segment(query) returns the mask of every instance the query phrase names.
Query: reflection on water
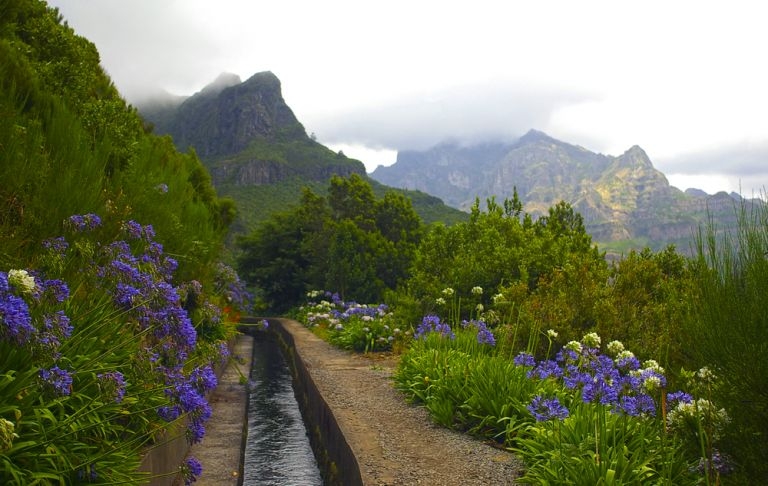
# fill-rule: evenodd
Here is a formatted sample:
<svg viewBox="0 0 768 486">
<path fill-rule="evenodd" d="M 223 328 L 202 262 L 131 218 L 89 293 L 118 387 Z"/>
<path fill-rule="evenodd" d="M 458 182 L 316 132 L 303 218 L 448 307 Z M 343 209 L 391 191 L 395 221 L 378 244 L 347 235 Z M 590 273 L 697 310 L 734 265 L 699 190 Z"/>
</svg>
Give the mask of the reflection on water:
<svg viewBox="0 0 768 486">
<path fill-rule="evenodd" d="M 254 345 L 248 415 L 248 433 L 244 453 L 243 485 L 248 486 L 322 486 L 323 482 L 309 442 L 299 408 L 293 390 L 290 371 L 278 344 L 261 333 L 256 333 Z"/>
</svg>

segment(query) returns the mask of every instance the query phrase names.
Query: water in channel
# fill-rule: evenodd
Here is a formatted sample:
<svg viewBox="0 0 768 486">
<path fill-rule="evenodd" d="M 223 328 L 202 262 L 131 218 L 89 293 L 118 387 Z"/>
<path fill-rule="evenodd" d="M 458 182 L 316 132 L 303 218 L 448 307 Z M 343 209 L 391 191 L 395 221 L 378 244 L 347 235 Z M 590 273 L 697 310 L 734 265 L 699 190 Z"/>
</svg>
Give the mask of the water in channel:
<svg viewBox="0 0 768 486">
<path fill-rule="evenodd" d="M 323 482 L 307 436 L 306 429 L 294 393 L 290 371 L 279 345 L 267 335 L 258 332 L 254 339 L 254 343 L 248 413 L 248 432 L 244 451 L 243 486 L 283 486 L 287 485 L 304 486 L 322 486 Z"/>
</svg>

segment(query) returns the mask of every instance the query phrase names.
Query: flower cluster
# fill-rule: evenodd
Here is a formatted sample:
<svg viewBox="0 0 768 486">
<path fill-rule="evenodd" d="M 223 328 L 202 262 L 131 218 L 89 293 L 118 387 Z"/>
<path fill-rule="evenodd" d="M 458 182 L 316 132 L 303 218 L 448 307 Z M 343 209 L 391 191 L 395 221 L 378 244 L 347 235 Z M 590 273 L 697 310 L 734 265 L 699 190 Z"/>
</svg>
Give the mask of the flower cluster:
<svg viewBox="0 0 768 486">
<path fill-rule="evenodd" d="M 542 380 L 551 379 L 561 381 L 566 389 L 580 394 L 582 401 L 586 403 L 593 403 L 609 406 L 614 413 L 623 413 L 630 416 L 655 416 L 657 407 L 655 396 L 666 387 L 666 380 L 663 369 L 653 360 L 646 361 L 643 365 L 616 340 L 607 346 L 609 352 L 615 354 L 614 358 L 600 352 L 600 337 L 594 333 L 589 333 L 579 342 L 573 341 L 567 344 L 557 355 L 555 360 L 544 360 L 537 362 L 529 353 L 520 353 L 514 360 L 515 365 L 530 367 L 527 377 Z M 681 392 L 669 394 L 671 400 L 682 403 L 686 400 L 690 400 L 690 396 Z M 540 410 L 541 402 L 533 409 Z"/>
<path fill-rule="evenodd" d="M 692 468 L 692 470 L 702 475 L 708 475 L 714 472 L 724 475 L 728 474 L 734 471 L 734 465 L 732 460 L 726 455 L 717 450 L 714 450 L 711 455 L 711 459 L 703 457 L 701 458 L 696 466 Z"/>
<path fill-rule="evenodd" d="M 386 304 L 371 305 L 358 303 L 353 301 L 344 301 L 338 294 L 319 290 L 307 292 L 307 296 L 310 300 L 307 305 L 300 308 L 301 315 L 300 319 L 308 328 L 318 330 L 323 329 L 330 332 L 329 339 L 332 343 L 347 349 L 353 349 L 359 351 L 381 351 L 391 349 L 393 344 L 396 340 L 404 338 L 406 334 L 392 324 L 393 316 Z"/>
<path fill-rule="evenodd" d="M 134 332 L 141 337 L 147 351 L 146 356 L 137 359 L 144 360 L 160 382 L 164 384 L 169 404 L 159 408 L 156 413 L 165 420 L 171 421 L 187 413 L 188 437 L 193 443 L 201 440 L 205 432 L 204 424 L 211 417 L 211 409 L 204 395 L 216 386 L 216 378 L 210 365 L 195 368 L 189 373 L 189 358 L 197 346 L 197 332 L 184 304 L 206 308 L 201 286 L 197 281 L 175 286 L 172 279 L 179 264 L 164 253 L 162 245 L 154 240 L 155 232 L 151 225 L 143 225 L 131 220 L 120 223 L 120 229 L 124 238 L 99 247 L 94 253 L 94 272 L 100 280 L 100 286 L 111 294 L 113 304 L 123 312 L 123 319 L 134 326 Z M 127 383 L 122 373 L 115 371 L 105 371 L 97 375 L 102 393 L 119 404 L 125 396 Z M 69 217 L 69 225 L 80 231 L 96 228 L 101 221 L 94 215 Z M 214 320 L 221 313 L 216 308 L 209 312 Z M 61 385 L 49 378 L 58 391 L 63 389 Z M 56 321 L 62 328 L 61 320 Z M 49 283 L 45 288 L 53 288 Z"/>
<path fill-rule="evenodd" d="M 233 268 L 223 263 L 219 263 L 216 268 L 214 290 L 219 294 L 223 295 L 229 305 L 234 307 L 241 312 L 245 312 L 249 311 L 254 297 L 247 291 L 245 282 L 241 280 Z"/>
<path fill-rule="evenodd" d="M 51 392 L 55 395 L 66 396 L 70 394 L 72 390 L 72 375 L 66 370 L 61 369 L 57 366 L 54 366 L 49 369 L 40 369 L 39 376 L 43 385 L 43 388 Z"/>
<path fill-rule="evenodd" d="M 569 416 L 569 412 L 567 408 L 560 403 L 557 397 L 547 399 L 541 396 L 536 396 L 527 408 L 537 421 L 562 420 Z"/>
<path fill-rule="evenodd" d="M 123 374 L 115 371 L 116 372 L 108 372 L 97 374 L 100 384 L 105 394 L 111 397 L 115 403 L 120 403 L 124 398 L 126 387 L 126 383 Z"/>
<path fill-rule="evenodd" d="M 0 355 L 5 365 L 0 372 L 0 381 L 10 383 L 0 401 L 9 405 L 0 421 L 0 456 L 10 449 L 15 459 L 0 467 L 2 477 L 13 477 L 25 484 L 38 475 L 56 482 L 118 482 L 135 472 L 130 460 L 111 467 L 153 441 L 168 425 L 162 420 L 183 421 L 190 442 L 200 442 L 212 410 L 205 397 L 218 383 L 209 359 L 230 353 L 222 340 L 229 329 L 221 326 L 221 311 L 207 300 L 200 283 L 178 284 L 177 263 L 155 239 L 154 227 L 131 221 L 109 221 L 104 225 L 97 214 L 74 215 L 64 221 L 65 237 L 47 238 L 35 258 L 37 269 L 0 269 Z M 190 482 L 200 474 L 199 463 L 190 460 L 186 465 Z M 54 448 L 61 457 L 54 462 L 44 459 Z M 210 322 L 210 330 L 201 322 Z"/>
<path fill-rule="evenodd" d="M 17 288 L 21 293 L 30 294 L 34 292 L 36 288 L 36 285 L 34 277 L 30 275 L 26 270 L 19 270 L 13 269 L 8 272 L 7 277 L 7 282 Z"/>
<path fill-rule="evenodd" d="M 189 355 L 195 350 L 197 343 L 197 332 L 184 305 L 194 302 L 210 320 L 218 319 L 219 311 L 206 306 L 206 302 L 197 302 L 200 297 L 201 287 L 199 283 L 193 282 L 176 287 L 172 284 L 173 274 L 177 267 L 177 262 L 163 253 L 162 245 L 154 241 L 154 231 L 150 225 L 143 226 L 133 221 L 122 223 L 122 230 L 127 239 L 133 242 L 137 253 L 127 241 L 117 241 L 103 248 L 100 255 L 104 263 L 97 270 L 101 277 L 114 284 L 113 303 L 125 312 L 125 317 L 137 325 L 137 332 L 144 334 L 148 344 L 153 350 L 151 361 L 159 379 L 165 384 L 165 392 L 171 403 L 158 409 L 158 415 L 165 420 L 173 421 L 183 414 L 187 416 L 187 436 L 191 443 L 199 442 L 205 434 L 205 424 L 211 415 L 211 408 L 204 395 L 216 386 L 216 378 L 209 364 L 186 372 Z M 115 400 L 122 399 L 123 381 L 116 374 L 103 376 L 110 380 Z"/>
<path fill-rule="evenodd" d="M 127 317 L 138 324 L 140 332 L 151 328 L 157 341 L 165 343 L 164 352 L 166 357 L 176 360 L 175 354 L 182 353 L 178 356 L 182 362 L 187 353 L 194 349 L 197 339 L 196 331 L 186 311 L 182 306 L 178 291 L 172 284 L 173 273 L 177 267 L 177 262 L 163 254 L 162 246 L 152 240 L 154 233 L 150 225 L 143 226 L 131 221 L 123 224 L 122 228 L 129 238 L 144 240 L 145 253 L 135 256 L 131 247 L 126 241 L 116 241 L 102 249 L 100 256 L 105 263 L 96 270 L 100 277 L 114 284 L 113 297 L 114 303 L 126 312 Z"/>
<path fill-rule="evenodd" d="M 101 226 L 102 222 L 100 216 L 90 213 L 92 214 L 77 215 L 70 216 L 65 223 L 65 226 L 75 232 L 84 232 L 96 229 Z"/>
<path fill-rule="evenodd" d="M 491 346 L 495 346 L 496 342 L 495 336 L 494 336 L 492 331 L 488 328 L 486 322 L 479 320 L 473 320 L 469 321 L 462 321 L 462 328 L 467 328 L 471 326 L 477 330 L 477 341 L 479 344 L 483 344 Z"/>
<path fill-rule="evenodd" d="M 442 337 L 446 337 L 450 339 L 455 339 L 455 334 L 448 323 L 443 322 L 437 315 L 428 315 L 423 317 L 422 321 L 417 328 L 414 334 L 414 338 L 418 339 L 421 338 L 426 338 L 426 335 L 432 332 L 439 334 Z"/>
<path fill-rule="evenodd" d="M 730 421 L 728 414 L 725 409 L 716 407 L 711 401 L 701 398 L 694 400 L 688 395 L 679 399 L 676 397 L 669 397 L 668 402 L 670 406 L 670 410 L 667 416 L 668 425 L 671 429 L 675 430 L 696 429 L 700 424 L 712 431 L 712 439 L 718 439 L 724 429 Z"/>
<path fill-rule="evenodd" d="M 188 486 L 197 480 L 197 479 L 202 473 L 202 466 L 198 460 L 194 457 L 190 456 L 186 460 L 181 467 L 182 478 L 183 478 L 186 486 Z"/>
<path fill-rule="evenodd" d="M 50 309 L 63 303 L 69 296 L 68 286 L 62 280 L 44 280 L 37 278 L 25 270 L 12 269 L 8 273 L 0 272 L 0 341 L 5 341 L 18 346 L 27 346 L 38 354 L 48 358 L 58 359 L 57 351 L 62 342 L 71 336 L 72 328 L 69 319 L 62 310 Z"/>
</svg>

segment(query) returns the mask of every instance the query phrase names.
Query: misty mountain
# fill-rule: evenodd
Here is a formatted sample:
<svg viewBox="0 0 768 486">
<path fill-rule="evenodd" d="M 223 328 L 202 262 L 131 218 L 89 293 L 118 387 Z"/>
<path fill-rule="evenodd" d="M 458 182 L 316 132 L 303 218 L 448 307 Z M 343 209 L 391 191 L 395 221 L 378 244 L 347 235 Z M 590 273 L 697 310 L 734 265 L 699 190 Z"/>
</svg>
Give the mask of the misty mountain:
<svg viewBox="0 0 768 486">
<path fill-rule="evenodd" d="M 272 72 L 261 72 L 244 81 L 235 75 L 226 73 L 194 95 L 183 99 L 159 95 L 137 104 L 140 114 L 157 134 L 169 134 L 180 151 L 193 149 L 208 169 L 219 195 L 232 197 L 238 205 L 239 216 L 232 230 L 237 233 L 247 232 L 271 214 L 299 201 L 302 187 L 307 186 L 317 193 L 323 193 L 333 175 L 348 176 L 354 173 L 368 179 L 380 196 L 387 188 L 367 177 L 363 163 L 333 151 L 308 136 L 303 126 L 283 99 L 280 80 Z M 455 221 L 467 215 L 443 204 L 437 197 L 414 191 L 405 191 L 413 202 L 415 209 L 426 222 L 437 220 Z"/>
<path fill-rule="evenodd" d="M 544 215 L 550 207 L 562 200 L 569 202 L 584 218 L 587 229 L 601 248 L 618 251 L 647 246 L 657 250 L 671 243 L 683 251 L 689 250 L 694 232 L 699 224 L 705 222 L 709 210 L 722 227 L 731 227 L 735 220 L 735 201 L 740 197 L 719 193 L 713 196 L 695 189 L 684 192 L 670 185 L 663 173 L 655 169 L 647 155 L 639 146 L 633 146 L 620 156 L 603 155 L 555 139 L 539 131 L 532 130 L 512 143 L 490 143 L 466 146 L 450 143 L 438 145 L 429 150 L 400 152 L 394 165 L 387 167 L 380 166 L 370 176 L 386 185 L 424 191 L 436 196 L 457 209 L 468 210 L 477 198 L 482 202 L 491 197 L 501 200 L 511 197 L 515 187 L 526 211 L 535 217 Z"/>
</svg>

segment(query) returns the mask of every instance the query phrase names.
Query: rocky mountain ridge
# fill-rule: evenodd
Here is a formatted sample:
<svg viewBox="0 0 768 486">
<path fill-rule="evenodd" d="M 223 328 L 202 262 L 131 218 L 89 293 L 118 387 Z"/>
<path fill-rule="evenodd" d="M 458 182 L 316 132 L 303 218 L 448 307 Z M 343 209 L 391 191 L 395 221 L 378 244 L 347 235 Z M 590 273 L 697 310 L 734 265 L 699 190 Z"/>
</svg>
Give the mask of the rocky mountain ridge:
<svg viewBox="0 0 768 486">
<path fill-rule="evenodd" d="M 157 96 L 139 105 L 138 109 L 145 121 L 156 133 L 170 135 L 179 151 L 194 149 L 207 168 L 218 194 L 234 198 L 240 210 L 234 229 L 238 233 L 246 233 L 273 212 L 298 202 L 303 185 L 322 192 L 333 175 L 348 176 L 355 173 L 367 178 L 365 167 L 361 162 L 329 149 L 308 136 L 303 126 L 283 99 L 280 80 L 272 72 L 260 72 L 243 81 L 234 74 L 223 74 L 199 92 L 189 97 Z M 438 198 L 414 191 L 407 193 L 414 203 L 414 208 L 426 221 L 442 218 L 455 220 L 466 216 L 459 211 L 444 205 Z M 370 180 L 376 191 L 382 193 L 387 189 L 376 181 Z"/>
<path fill-rule="evenodd" d="M 425 151 L 400 151 L 395 165 L 376 168 L 371 177 L 387 185 L 421 190 L 443 199 L 448 204 L 466 211 L 478 197 L 482 202 L 491 197 L 500 200 L 511 196 L 515 188 L 527 211 L 535 216 L 545 215 L 548 209 L 561 200 L 569 202 L 584 218 L 587 229 L 600 246 L 622 248 L 640 248 L 646 245 L 656 249 L 672 243 L 684 250 L 689 249 L 696 226 L 706 221 L 708 210 L 722 225 L 731 226 L 735 219 L 735 198 L 722 192 L 712 196 L 697 190 L 682 191 L 670 185 L 663 173 L 655 169 L 647 154 L 638 146 L 633 146 L 620 156 L 611 156 L 592 152 L 582 147 L 557 140 L 540 131 L 532 130 L 512 143 L 491 143 L 467 146 L 442 144 Z"/>
</svg>

